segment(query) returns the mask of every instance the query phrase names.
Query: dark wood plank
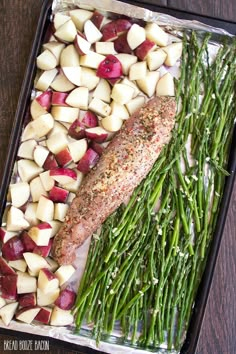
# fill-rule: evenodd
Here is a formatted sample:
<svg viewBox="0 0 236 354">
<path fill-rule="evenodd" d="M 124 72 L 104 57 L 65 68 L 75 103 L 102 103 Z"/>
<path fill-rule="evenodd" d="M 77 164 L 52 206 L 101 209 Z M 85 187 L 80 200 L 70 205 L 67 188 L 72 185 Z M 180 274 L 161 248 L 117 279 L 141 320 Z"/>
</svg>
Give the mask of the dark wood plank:
<svg viewBox="0 0 236 354">
<path fill-rule="evenodd" d="M 232 0 L 199 0 L 195 1 L 183 0 L 167 0 L 167 6 L 170 7 L 191 12 L 204 15 L 210 16 L 233 21 L 236 21 L 236 1 Z"/>
<path fill-rule="evenodd" d="M 155 3 L 155 5 L 166 6 L 167 6 L 168 0 L 156 0 Z"/>
<path fill-rule="evenodd" d="M 196 354 L 206 354 L 210 353 L 219 354 L 232 354 L 236 352 L 236 304 L 235 306 L 236 291 L 236 221 L 235 217 L 236 213 L 236 183 L 235 183 L 228 214 L 226 221 L 222 242 L 220 249 L 217 263 L 208 302 L 205 313 L 205 317 L 202 326 L 197 352 Z"/>
<path fill-rule="evenodd" d="M 0 2 L 1 23 L 0 30 L 0 36 L 2 44 L 2 48 L 0 52 L 1 72 L 1 83 L 0 116 L 1 125 L 0 134 L 0 162 L 1 160 L 0 177 L 2 172 L 2 171 L 10 134 L 22 82 L 26 66 L 35 32 L 40 9 L 43 1 L 42 0 L 34 1 L 30 0 L 17 2 L 13 0 L 5 1 L 6 0 Z"/>
<path fill-rule="evenodd" d="M 0 0 L 0 7 L 1 19 L 0 28 L 1 48 L 0 55 L 1 69 L 0 90 L 0 179 L 3 170 L 6 153 L 13 120 L 21 85 L 37 23 L 37 20 L 43 0 L 24 0 L 19 1 L 13 0 Z M 236 244 L 235 240 L 236 232 L 236 224 L 235 220 L 236 208 L 236 185 L 235 185 L 218 260 L 200 337 L 197 354 L 232 354 L 236 352 L 236 307 L 235 303 L 236 293 L 236 262 L 235 258 L 236 250 Z M 227 0 L 223 2 L 222 0 L 199 0 L 195 2 L 190 2 L 186 0 L 169 0 L 168 5 L 171 6 L 177 8 L 217 17 L 236 20 L 236 5 L 234 0 Z M 55 354 L 73 354 L 60 346 L 50 345 L 50 353 Z M 12 339 L 12 337 L 0 335 L 0 353 L 4 353 L 3 340 Z M 153 1 L 153 4 L 160 5 L 167 5 L 168 2 L 164 0 Z M 16 351 L 6 351 L 10 354 L 16 353 Z M 24 351 L 26 354 L 31 352 Z"/>
<path fill-rule="evenodd" d="M 154 2 L 156 6 L 168 6 L 168 0 L 154 0 L 156 1 L 148 0 L 137 0 L 138 2 L 142 2 L 144 4 L 154 4 Z M 131 0 L 127 2 L 133 3 L 132 2 L 132 1 Z M 124 1 L 125 3 L 125 0 L 121 0 Z"/>
</svg>

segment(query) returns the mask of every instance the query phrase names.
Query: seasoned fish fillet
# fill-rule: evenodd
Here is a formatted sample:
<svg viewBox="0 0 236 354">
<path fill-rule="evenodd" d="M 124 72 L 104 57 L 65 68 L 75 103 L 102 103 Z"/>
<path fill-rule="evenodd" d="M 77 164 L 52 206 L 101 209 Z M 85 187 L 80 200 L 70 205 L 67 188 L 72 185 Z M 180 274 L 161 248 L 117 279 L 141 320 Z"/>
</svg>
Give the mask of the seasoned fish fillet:
<svg viewBox="0 0 236 354">
<path fill-rule="evenodd" d="M 53 257 L 57 260 L 59 264 L 71 264 L 75 258 L 75 251 L 88 237 L 94 233 L 110 214 L 114 212 L 132 193 L 149 172 L 157 159 L 164 145 L 170 141 L 172 128 L 174 128 L 176 107 L 175 99 L 171 97 L 157 97 L 148 101 L 148 103 L 132 115 L 125 123 L 122 128 L 113 139 L 101 157 L 96 167 L 85 177 L 81 186 L 69 209 L 64 223 L 54 239 L 53 246 Z"/>
</svg>

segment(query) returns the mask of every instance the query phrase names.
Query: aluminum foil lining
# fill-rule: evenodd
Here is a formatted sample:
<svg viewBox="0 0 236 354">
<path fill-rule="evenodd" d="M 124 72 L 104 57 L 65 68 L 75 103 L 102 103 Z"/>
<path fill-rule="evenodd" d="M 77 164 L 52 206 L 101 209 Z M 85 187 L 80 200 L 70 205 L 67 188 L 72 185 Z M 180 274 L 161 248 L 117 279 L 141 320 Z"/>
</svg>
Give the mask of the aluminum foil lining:
<svg viewBox="0 0 236 354">
<path fill-rule="evenodd" d="M 148 22 L 155 22 L 168 29 L 171 33 L 175 35 L 187 30 L 196 30 L 203 33 L 210 32 L 214 34 L 212 40 L 211 51 L 211 59 L 214 59 L 216 53 L 220 45 L 222 38 L 234 36 L 223 29 L 213 27 L 197 21 L 193 21 L 175 18 L 166 14 L 151 11 L 147 9 L 114 0 L 54 0 L 52 4 L 52 14 L 59 12 L 65 13 L 78 7 L 90 10 L 96 9 L 108 16 L 112 17 L 112 14 L 124 15 L 133 18 L 141 19 Z M 95 340 L 79 335 L 74 334 L 75 329 L 73 326 L 69 327 L 57 327 L 32 324 L 31 325 L 13 321 L 6 327 L 0 319 L 0 327 L 20 332 L 29 333 L 40 336 L 49 337 L 82 346 L 88 347 L 108 353 L 125 354 L 146 354 L 150 351 L 133 348 L 109 342 L 101 342 L 97 347 Z M 72 280 L 75 291 L 78 287 L 78 284 L 83 272 L 90 241 L 89 239 L 82 248 L 78 249 L 77 258 L 74 265 L 77 269 L 76 273 Z M 162 354 L 168 352 L 163 348 L 158 348 L 151 353 Z M 168 351 L 169 354 L 177 354 L 177 351 Z"/>
<path fill-rule="evenodd" d="M 99 10 L 103 13 L 106 12 L 123 15 L 133 18 L 141 19 L 148 22 L 156 22 L 162 26 L 169 26 L 173 27 L 177 29 L 189 29 L 213 33 L 221 35 L 234 36 L 223 29 L 214 27 L 197 21 L 193 20 L 178 19 L 172 16 L 165 14 L 151 11 L 147 9 L 139 7 L 135 5 L 128 4 L 120 1 L 112 0 L 54 0 L 52 6 L 52 13 L 67 11 L 79 7 L 91 10 L 95 9 Z"/>
</svg>

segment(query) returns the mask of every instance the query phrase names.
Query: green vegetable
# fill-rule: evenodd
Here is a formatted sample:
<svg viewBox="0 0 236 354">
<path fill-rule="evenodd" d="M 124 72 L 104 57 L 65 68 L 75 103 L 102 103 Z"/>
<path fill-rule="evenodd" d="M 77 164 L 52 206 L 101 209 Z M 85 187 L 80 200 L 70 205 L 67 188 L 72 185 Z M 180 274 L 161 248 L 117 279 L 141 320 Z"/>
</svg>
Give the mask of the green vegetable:
<svg viewBox="0 0 236 354">
<path fill-rule="evenodd" d="M 188 326 L 194 301 L 204 268 L 216 222 L 223 190 L 228 155 L 236 110 L 235 83 L 236 61 L 236 43 L 226 43 L 221 46 L 213 63 L 210 63 L 208 50 L 210 33 L 201 41 L 194 31 L 189 36 L 183 35 L 183 49 L 180 79 L 176 83 L 176 100 L 182 107 L 176 118 L 176 126 L 174 130 L 171 143 L 165 147 L 150 173 L 134 192 L 127 206 L 122 206 L 103 223 L 99 237 L 93 238 L 83 278 L 80 286 L 74 311 L 77 315 L 76 323 L 79 330 L 86 321 L 94 324 L 93 335 L 97 341 L 113 331 L 118 322 L 123 332 L 123 339 L 142 347 L 156 347 L 166 341 L 168 349 L 174 348 L 178 351 L 181 346 Z M 189 152 L 186 147 L 187 141 L 191 146 L 192 162 L 189 158 Z M 200 98 L 204 92 L 202 103 Z"/>
</svg>

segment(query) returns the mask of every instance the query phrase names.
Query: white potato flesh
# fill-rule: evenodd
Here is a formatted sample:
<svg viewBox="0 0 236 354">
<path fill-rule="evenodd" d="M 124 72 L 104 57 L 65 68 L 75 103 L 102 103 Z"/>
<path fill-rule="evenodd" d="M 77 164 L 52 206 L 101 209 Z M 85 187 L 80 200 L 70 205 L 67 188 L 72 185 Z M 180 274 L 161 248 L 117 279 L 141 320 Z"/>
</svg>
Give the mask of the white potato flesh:
<svg viewBox="0 0 236 354">
<path fill-rule="evenodd" d="M 110 115 L 102 119 L 102 125 L 104 128 L 105 129 L 111 132 L 115 132 L 119 131 L 123 123 L 123 120 L 120 118 L 114 115 Z"/>
<path fill-rule="evenodd" d="M 105 101 L 104 103 L 101 99 L 94 97 L 96 98 L 93 98 L 89 105 L 89 109 L 100 116 L 104 117 L 110 114 L 111 110 L 111 108 Z"/>
<path fill-rule="evenodd" d="M 129 79 L 132 80 L 137 80 L 144 79 L 147 73 L 147 66 L 145 61 L 141 61 L 143 62 L 138 62 L 132 65 L 131 66 L 129 72 Z"/>
<path fill-rule="evenodd" d="M 63 25 L 58 28 L 54 34 L 55 37 L 63 41 L 69 42 L 73 42 L 77 33 L 76 27 L 75 26 L 72 20 L 68 20 L 70 21 L 66 21 Z"/>
<path fill-rule="evenodd" d="M 112 90 L 111 96 L 113 99 L 115 101 L 120 104 L 125 104 L 127 103 L 133 98 L 134 90 L 132 87 L 127 85 L 121 84 L 117 83 L 119 84 L 115 84 Z"/>
<path fill-rule="evenodd" d="M 141 43 L 145 41 L 146 37 L 146 34 L 145 29 L 137 24 L 133 24 L 129 30 L 128 29 L 127 40 L 129 47 L 133 50 L 138 47 Z"/>
<path fill-rule="evenodd" d="M 128 111 L 131 116 L 134 113 L 144 105 L 145 101 L 145 97 L 143 96 L 138 96 L 128 102 L 126 105 Z"/>
<path fill-rule="evenodd" d="M 82 87 L 82 86 L 73 90 L 68 96 L 66 100 L 66 103 L 71 106 L 74 107 L 79 108 L 83 110 L 87 110 L 88 109 L 89 91 L 87 87 Z"/>
<path fill-rule="evenodd" d="M 145 27 L 146 36 L 149 40 L 153 41 L 157 45 L 162 47 L 167 45 L 168 43 L 169 38 L 167 33 L 159 26 L 155 23 L 148 23 Z"/>
<path fill-rule="evenodd" d="M 17 182 L 19 183 L 11 184 L 10 184 L 9 188 L 11 196 L 11 201 L 12 205 L 18 208 L 25 204 L 28 200 L 30 196 L 30 188 L 28 183 L 26 182 Z"/>
<path fill-rule="evenodd" d="M 158 50 L 148 53 L 146 60 L 147 62 L 148 67 L 150 71 L 153 71 L 157 69 L 162 65 L 163 65 L 165 61 L 167 56 L 166 52 L 162 49 L 158 49 Z"/>
<path fill-rule="evenodd" d="M 183 47 L 182 42 L 177 42 L 179 43 L 173 43 L 165 47 L 163 47 L 163 49 L 167 55 L 166 59 L 165 60 L 165 65 L 170 66 L 174 66 L 179 59 L 181 58 L 182 52 Z"/>
<path fill-rule="evenodd" d="M 46 50 L 41 53 L 36 59 L 37 67 L 42 70 L 50 70 L 54 69 L 57 65 L 57 59 L 52 52 L 46 49 Z"/>
<path fill-rule="evenodd" d="M 156 88 L 156 95 L 159 96 L 174 96 L 175 94 L 175 89 L 173 76 L 169 73 L 167 73 L 161 77 L 158 82 Z"/>
<path fill-rule="evenodd" d="M 46 91 L 49 87 L 55 78 L 58 72 L 59 71 L 55 68 L 53 69 L 44 71 L 40 76 L 37 81 L 35 85 L 35 88 L 42 91 Z"/>
</svg>

